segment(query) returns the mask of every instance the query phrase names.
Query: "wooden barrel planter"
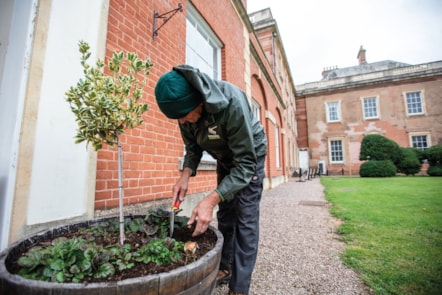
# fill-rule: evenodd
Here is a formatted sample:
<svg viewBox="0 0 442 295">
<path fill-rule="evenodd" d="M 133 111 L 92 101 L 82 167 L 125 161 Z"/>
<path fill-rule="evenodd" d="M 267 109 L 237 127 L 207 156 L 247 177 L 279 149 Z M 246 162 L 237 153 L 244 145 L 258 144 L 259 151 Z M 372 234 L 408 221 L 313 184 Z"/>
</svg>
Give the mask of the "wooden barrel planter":
<svg viewBox="0 0 442 295">
<path fill-rule="evenodd" d="M 37 234 L 30 238 L 16 242 L 0 253 L 0 295 L 79 295 L 169 295 L 173 294 L 188 295 L 194 295 L 196 294 L 207 295 L 213 294 L 216 284 L 216 277 L 221 257 L 223 238 L 221 233 L 215 228 L 210 226 L 208 230 L 212 231 L 216 234 L 217 240 L 215 247 L 198 260 L 185 266 L 180 267 L 168 272 L 117 281 L 85 284 L 79 283 L 53 283 L 27 279 L 15 274 L 10 273 L 7 268 L 8 260 L 16 258 L 24 252 L 24 250 L 34 245 L 47 238 L 55 238 L 62 235 L 65 232 L 98 221 L 91 221 L 60 227 Z"/>
</svg>

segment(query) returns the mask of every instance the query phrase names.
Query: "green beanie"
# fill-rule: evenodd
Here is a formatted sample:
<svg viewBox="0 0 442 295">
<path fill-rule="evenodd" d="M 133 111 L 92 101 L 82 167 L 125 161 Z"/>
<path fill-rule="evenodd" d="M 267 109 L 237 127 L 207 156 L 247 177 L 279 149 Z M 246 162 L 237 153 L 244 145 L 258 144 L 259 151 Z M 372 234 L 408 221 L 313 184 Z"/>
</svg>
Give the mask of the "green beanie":
<svg viewBox="0 0 442 295">
<path fill-rule="evenodd" d="M 170 119 L 179 119 L 184 117 L 198 106 L 202 101 L 201 94 L 194 89 L 184 77 L 184 76 L 174 70 L 161 76 L 155 87 L 155 94 L 157 103 L 161 111 Z"/>
</svg>

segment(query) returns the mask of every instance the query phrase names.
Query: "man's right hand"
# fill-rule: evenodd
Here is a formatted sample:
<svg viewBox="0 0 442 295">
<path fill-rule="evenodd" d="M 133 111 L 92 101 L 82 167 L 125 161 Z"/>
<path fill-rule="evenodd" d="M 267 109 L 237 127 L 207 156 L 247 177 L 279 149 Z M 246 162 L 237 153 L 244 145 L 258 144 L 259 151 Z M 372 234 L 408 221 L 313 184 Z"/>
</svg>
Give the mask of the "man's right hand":
<svg viewBox="0 0 442 295">
<path fill-rule="evenodd" d="M 177 199 L 178 199 L 182 202 L 184 199 L 186 195 L 188 189 L 188 185 L 189 179 L 192 174 L 192 170 L 191 169 L 186 167 L 183 171 L 181 176 L 176 183 L 173 188 L 172 195 L 172 206 L 174 205 Z"/>
</svg>

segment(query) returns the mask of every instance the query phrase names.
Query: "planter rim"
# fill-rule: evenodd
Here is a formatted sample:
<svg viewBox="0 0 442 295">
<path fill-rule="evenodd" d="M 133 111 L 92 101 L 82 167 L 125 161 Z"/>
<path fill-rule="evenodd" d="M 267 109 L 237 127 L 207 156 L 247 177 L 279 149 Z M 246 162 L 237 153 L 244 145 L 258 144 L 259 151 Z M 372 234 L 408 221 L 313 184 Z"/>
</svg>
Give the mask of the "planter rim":
<svg viewBox="0 0 442 295">
<path fill-rule="evenodd" d="M 182 269 L 191 268 L 201 264 L 202 265 L 209 259 L 211 259 L 219 253 L 222 249 L 223 241 L 223 237 L 220 231 L 212 225 L 209 225 L 208 230 L 210 230 L 216 234 L 217 240 L 215 246 L 208 252 L 198 260 L 183 266 L 174 269 L 170 271 L 157 274 L 146 275 L 146 276 L 130 278 L 119 281 L 86 283 L 67 283 L 47 282 L 23 278 L 19 275 L 10 273 L 6 267 L 6 261 L 12 250 L 24 243 L 28 242 L 29 246 L 36 243 L 36 238 L 52 234 L 54 238 L 53 230 L 54 230 L 72 227 L 77 227 L 84 224 L 91 225 L 101 221 L 117 218 L 118 217 L 107 217 L 105 218 L 95 219 L 73 224 L 63 225 L 38 232 L 27 238 L 24 238 L 13 243 L 7 248 L 0 252 L 0 292 L 4 280 L 19 285 L 35 285 L 43 289 L 50 289 L 56 286 L 61 288 L 65 287 L 69 289 L 93 289 L 120 286 L 129 284 L 146 282 L 155 280 L 159 280 L 162 274 L 177 272 Z M 144 215 L 135 215 L 131 216 L 125 216 L 130 217 L 146 216 Z"/>
</svg>

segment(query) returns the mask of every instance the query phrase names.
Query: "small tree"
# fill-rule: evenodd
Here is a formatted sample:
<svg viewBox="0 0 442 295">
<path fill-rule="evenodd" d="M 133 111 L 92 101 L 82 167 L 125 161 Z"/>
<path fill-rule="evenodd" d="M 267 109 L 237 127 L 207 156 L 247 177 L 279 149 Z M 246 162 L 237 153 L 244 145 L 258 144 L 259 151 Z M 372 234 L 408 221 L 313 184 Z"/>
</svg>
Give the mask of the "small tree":
<svg viewBox="0 0 442 295">
<path fill-rule="evenodd" d="M 421 164 L 417 156 L 416 149 L 412 148 L 400 148 L 401 152 L 401 157 L 399 163 L 397 164 L 398 172 L 401 172 L 407 175 L 413 175 L 419 172 L 421 168 Z"/>
<path fill-rule="evenodd" d="M 104 143 L 110 146 L 118 145 L 118 171 L 120 226 L 120 245 L 124 243 L 125 238 L 124 227 L 123 204 L 122 166 L 122 148 L 119 136 L 127 129 L 135 127 L 143 123 L 142 117 L 143 113 L 148 110 L 148 105 L 140 102 L 147 77 L 153 64 L 148 60 L 142 60 L 134 53 L 113 52 L 112 58 L 108 61 L 107 68 L 110 74 L 105 74 L 105 66 L 103 61 L 99 59 L 94 66 L 90 66 L 87 61 L 91 55 L 90 47 L 85 41 L 79 41 L 79 49 L 81 56 L 81 64 L 83 68 L 84 77 L 77 82 L 76 86 L 72 86 L 65 94 L 65 99 L 70 103 L 71 109 L 75 116 L 78 127 L 75 143 L 86 141 L 86 145 L 92 144 L 96 151 L 100 150 Z M 144 77 L 141 81 L 136 77 L 144 71 Z"/>
</svg>

